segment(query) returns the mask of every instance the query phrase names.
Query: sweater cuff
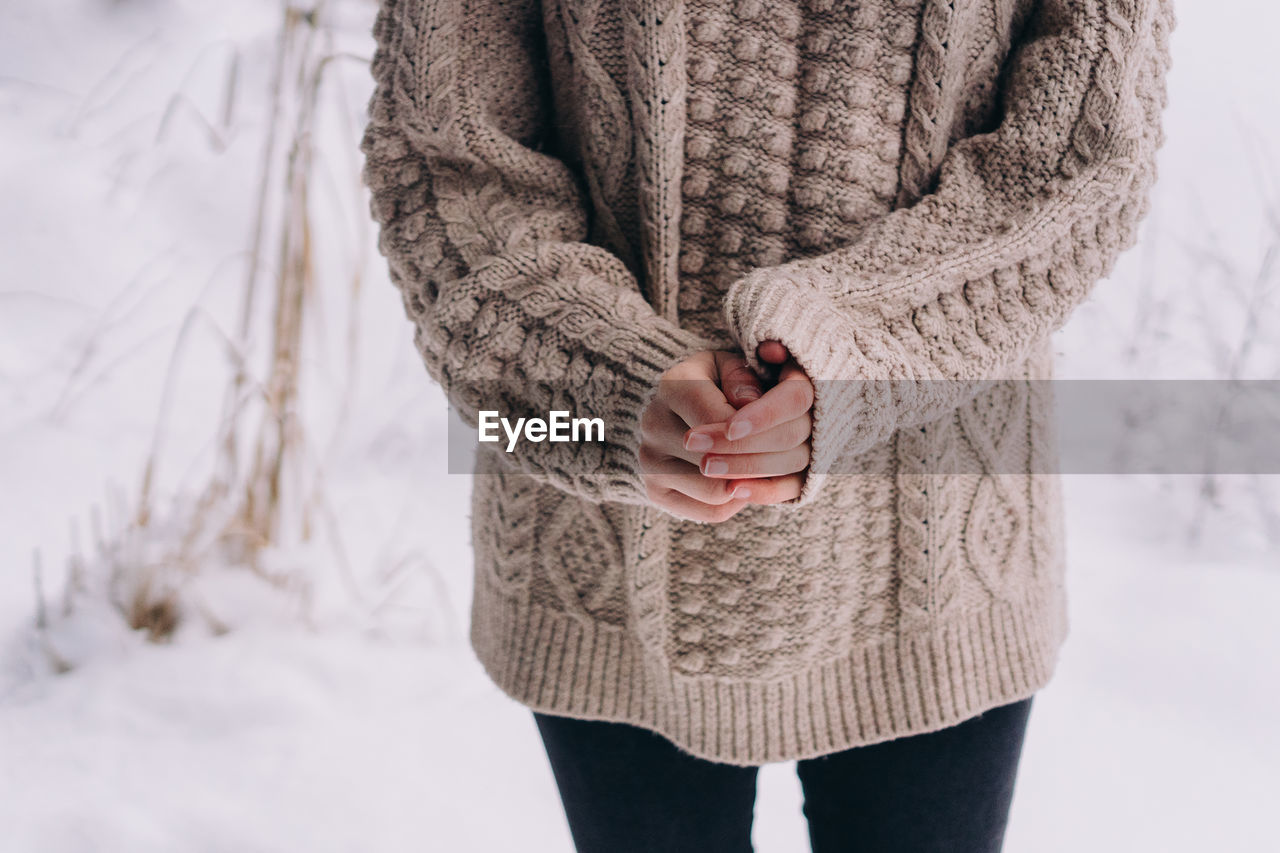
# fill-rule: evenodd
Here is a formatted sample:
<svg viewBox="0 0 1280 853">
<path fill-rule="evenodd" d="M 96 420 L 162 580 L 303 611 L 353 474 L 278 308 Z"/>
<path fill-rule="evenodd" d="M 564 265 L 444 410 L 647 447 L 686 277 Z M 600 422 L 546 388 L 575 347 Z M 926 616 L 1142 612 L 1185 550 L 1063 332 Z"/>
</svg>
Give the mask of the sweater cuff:
<svg viewBox="0 0 1280 853">
<path fill-rule="evenodd" d="M 708 339 L 673 325 L 658 323 L 645 330 L 619 359 L 617 366 L 621 386 L 618 393 L 612 394 L 604 418 L 615 439 L 610 442 L 610 452 L 604 463 L 606 493 L 616 502 L 646 505 L 650 503 L 643 481 L 639 463 L 639 448 L 641 441 L 641 419 L 644 411 L 657 393 L 660 377 L 670 368 L 700 351 L 717 349 L 716 345 Z"/>
<path fill-rule="evenodd" d="M 754 369 L 763 371 L 756 354 L 757 345 L 766 340 L 780 340 L 809 376 L 814 386 L 810 462 L 799 497 L 783 505 L 805 506 L 816 501 L 828 476 L 839 475 L 844 455 L 865 450 L 892 433 L 894 427 L 890 383 L 875 375 L 874 365 L 858 346 L 859 331 L 841 309 L 810 281 L 788 275 L 784 269 L 761 269 L 736 281 L 725 295 L 724 312 L 729 328 Z"/>
</svg>

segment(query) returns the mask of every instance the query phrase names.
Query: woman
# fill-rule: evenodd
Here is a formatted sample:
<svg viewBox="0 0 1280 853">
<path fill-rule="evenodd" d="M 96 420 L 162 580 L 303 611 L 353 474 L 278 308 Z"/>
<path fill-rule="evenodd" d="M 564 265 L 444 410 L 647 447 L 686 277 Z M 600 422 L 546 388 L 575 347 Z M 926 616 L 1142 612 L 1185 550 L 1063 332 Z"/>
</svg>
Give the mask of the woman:
<svg viewBox="0 0 1280 853">
<path fill-rule="evenodd" d="M 1048 388 L 1051 336 L 1135 239 L 1154 177 L 1173 13 L 1169 0 L 541 0 L 385 0 L 375 25 L 374 92 L 362 148 L 380 240 L 428 371 L 472 424 L 488 409 L 530 416 L 559 410 L 604 421 L 604 441 L 479 444 L 473 500 L 475 570 L 470 643 L 495 683 L 534 712 L 579 850 L 749 850 L 755 771 L 762 763 L 797 760 L 814 850 L 999 850 L 1031 696 L 1049 680 L 1066 631 L 1061 520 Z"/>
</svg>

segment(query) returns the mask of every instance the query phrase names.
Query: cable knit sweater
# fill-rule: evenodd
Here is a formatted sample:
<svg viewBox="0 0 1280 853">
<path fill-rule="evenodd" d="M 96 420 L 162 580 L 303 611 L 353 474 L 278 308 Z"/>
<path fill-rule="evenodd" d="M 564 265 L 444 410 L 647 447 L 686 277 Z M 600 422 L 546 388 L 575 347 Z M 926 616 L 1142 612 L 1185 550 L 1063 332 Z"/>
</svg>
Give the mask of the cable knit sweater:
<svg viewBox="0 0 1280 853">
<path fill-rule="evenodd" d="M 1052 376 L 1050 337 L 1134 240 L 1156 172 L 1173 9 L 1163 0 L 385 0 L 375 21 L 374 89 L 362 149 L 380 241 L 428 372 L 473 425 L 481 408 L 566 409 L 606 421 L 603 444 L 521 443 L 511 455 L 482 444 L 473 491 L 475 578 L 469 639 L 481 663 L 503 691 L 533 709 L 647 726 L 699 757 L 741 765 L 790 760 L 943 727 L 1037 691 L 1050 678 L 1066 629 L 1061 495 L 1054 470 L 1053 400 L 1043 379 Z M 740 348 L 753 360 L 757 342 L 780 339 L 815 381 L 811 463 L 800 498 L 782 506 L 750 506 L 720 525 L 678 520 L 647 503 L 638 466 L 639 416 L 664 370 L 699 349 Z"/>
</svg>

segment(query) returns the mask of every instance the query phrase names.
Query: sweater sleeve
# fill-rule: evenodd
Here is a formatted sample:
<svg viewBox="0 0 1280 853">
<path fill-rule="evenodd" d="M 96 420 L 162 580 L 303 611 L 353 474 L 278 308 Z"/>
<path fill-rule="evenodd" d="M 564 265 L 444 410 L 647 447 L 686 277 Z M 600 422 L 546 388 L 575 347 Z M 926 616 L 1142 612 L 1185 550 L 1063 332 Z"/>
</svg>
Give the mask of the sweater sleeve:
<svg viewBox="0 0 1280 853">
<path fill-rule="evenodd" d="M 1036 346 L 1044 343 L 1135 240 L 1155 175 L 1155 156 L 1164 139 L 1159 119 L 1166 100 L 1164 77 L 1169 63 L 1168 36 L 1175 23 L 1171 0 L 1042 0 L 1009 58 L 996 129 L 956 140 L 941 159 L 934 185 L 917 200 L 871 222 L 851 244 L 821 255 L 752 270 L 730 285 L 723 308 L 731 331 L 750 359 L 761 340 L 778 339 L 790 349 L 815 383 L 811 466 L 797 505 L 812 502 L 841 457 L 856 454 L 890 438 L 898 429 L 925 425 L 969 401 L 993 380 L 1011 377 Z M 925 162 L 931 84 L 946 33 L 948 3 L 926 3 L 924 41 L 905 139 L 907 164 Z"/>
<path fill-rule="evenodd" d="M 546 416 L 553 410 L 604 421 L 603 443 L 522 442 L 503 456 L 530 475 L 593 502 L 647 503 L 638 468 L 639 416 L 665 369 L 712 344 L 657 315 L 642 295 L 637 278 L 617 255 L 586 240 L 589 212 L 581 181 L 567 162 L 546 153 L 554 131 L 538 0 L 384 0 L 375 18 L 374 88 L 361 145 L 380 251 L 401 294 L 426 369 L 473 428 L 482 410 L 496 410 L 507 416 Z"/>
</svg>

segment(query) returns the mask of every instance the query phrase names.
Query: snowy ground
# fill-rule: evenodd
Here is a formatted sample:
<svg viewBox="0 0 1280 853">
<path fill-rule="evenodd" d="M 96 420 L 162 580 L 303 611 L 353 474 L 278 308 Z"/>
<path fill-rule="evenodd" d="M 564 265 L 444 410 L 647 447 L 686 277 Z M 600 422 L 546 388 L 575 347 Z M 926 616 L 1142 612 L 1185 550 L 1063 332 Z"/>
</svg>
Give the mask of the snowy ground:
<svg viewBox="0 0 1280 853">
<path fill-rule="evenodd" d="M 165 439 L 162 493 L 177 494 L 201 480 L 226 367 L 214 328 L 233 328 L 262 128 L 262 91 L 278 14 L 274 4 L 236 0 L 213 4 L 167 0 L 12 0 L 0 14 L 0 644 L 0 821 L 3 851 L 571 851 L 558 797 L 529 713 L 491 685 L 465 644 L 470 585 L 466 477 L 445 475 L 442 398 L 422 374 L 398 300 L 365 244 L 364 207 L 347 186 L 358 118 L 367 92 L 363 68 L 344 69 L 345 102 L 321 123 L 324 184 L 318 191 L 330 284 L 357 270 L 367 277 L 355 308 L 363 330 L 354 374 L 341 351 L 308 362 L 310 415 L 351 577 L 324 546 L 276 555 L 310 581 L 311 607 L 233 568 L 207 571 L 194 591 L 234 630 L 215 637 L 194 619 L 166 646 L 127 633 L 107 608 L 81 602 L 71 619 L 55 618 L 74 528 L 83 543 L 109 486 L 131 495 L 150 444 L 164 379 L 184 317 L 197 305 L 200 319 L 184 341 Z M 1056 679 L 1037 699 L 1006 847 L 1009 852 L 1276 850 L 1273 806 L 1280 789 L 1280 633 L 1280 560 L 1244 501 L 1211 516 L 1201 548 L 1186 544 L 1187 492 L 1168 480 L 1081 476 L 1067 478 L 1072 631 Z M 1236 2 L 1201 8 L 1180 2 L 1167 145 L 1154 218 L 1162 230 L 1127 258 L 1058 338 L 1065 376 L 1200 375 L 1205 369 L 1199 330 L 1179 326 L 1169 345 L 1122 375 L 1117 339 L 1134 327 L 1134 280 L 1177 270 L 1173 244 L 1203 231 L 1247 268 L 1263 221 L 1240 125 L 1278 151 L 1269 41 L 1280 15 L 1270 4 Z M 782 763 L 762 770 L 755 837 L 761 853 L 807 850 L 793 769 Z M 34 631 L 33 554 L 38 548 L 53 625 L 46 638 L 75 669 L 54 676 Z M 367 56 L 370 4 L 352 1 L 342 8 L 341 49 Z M 238 54 L 240 82 L 233 119 L 215 147 L 200 119 L 219 116 L 230 57 Z M 346 295 L 331 299 L 313 334 L 342 341 Z M 338 423 L 332 400 L 352 380 L 350 417 Z"/>
</svg>

